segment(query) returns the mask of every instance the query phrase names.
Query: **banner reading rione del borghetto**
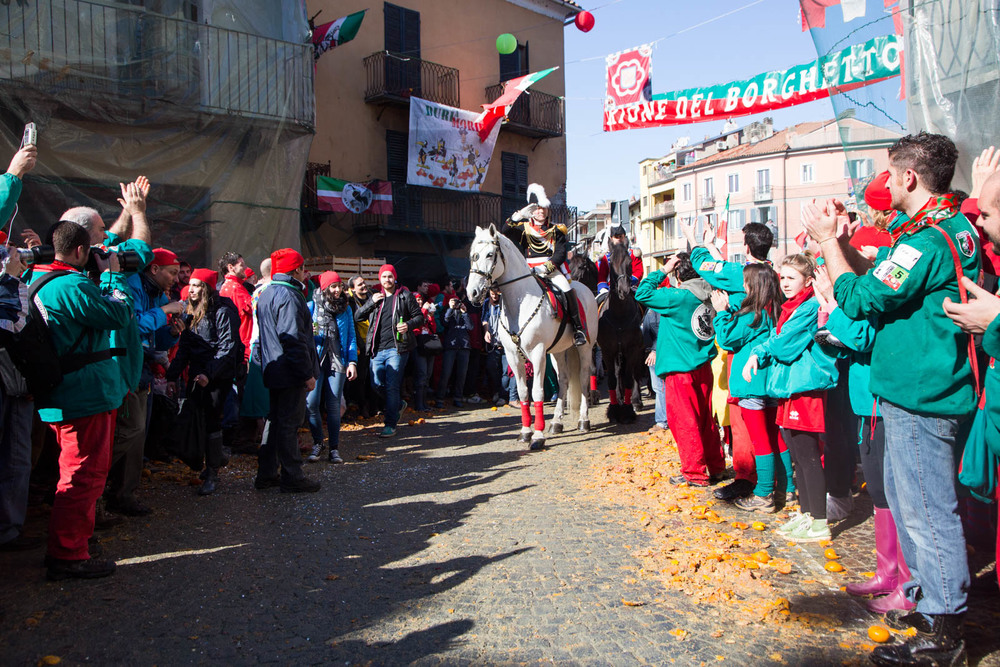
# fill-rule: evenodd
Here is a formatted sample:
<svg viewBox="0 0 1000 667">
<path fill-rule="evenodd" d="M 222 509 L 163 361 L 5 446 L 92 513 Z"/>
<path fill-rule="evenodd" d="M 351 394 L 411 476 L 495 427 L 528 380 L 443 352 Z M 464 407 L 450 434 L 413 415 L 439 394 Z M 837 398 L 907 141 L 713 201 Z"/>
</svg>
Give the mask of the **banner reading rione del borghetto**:
<svg viewBox="0 0 1000 667">
<path fill-rule="evenodd" d="M 695 88 L 652 95 L 652 100 L 606 110 L 604 116 L 604 131 L 611 131 L 694 123 L 757 113 L 800 104 L 875 83 L 901 74 L 902 42 L 896 35 L 885 35 L 850 47 L 808 63 L 782 71 L 764 73 L 746 80 L 708 87 Z"/>
</svg>

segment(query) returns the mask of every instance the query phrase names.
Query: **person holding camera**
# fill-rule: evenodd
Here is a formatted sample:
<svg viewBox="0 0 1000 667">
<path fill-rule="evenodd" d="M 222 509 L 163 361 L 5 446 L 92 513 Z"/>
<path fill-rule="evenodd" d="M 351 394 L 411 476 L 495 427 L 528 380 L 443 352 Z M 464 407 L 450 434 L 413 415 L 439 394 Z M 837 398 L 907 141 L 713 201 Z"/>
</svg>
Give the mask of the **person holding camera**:
<svg viewBox="0 0 1000 667">
<path fill-rule="evenodd" d="M 104 487 L 109 469 L 116 410 L 128 390 L 112 354 L 109 332 L 127 327 L 133 318 L 132 310 L 121 296 L 127 288 L 116 254 L 96 261 L 100 269 L 111 273 L 106 282 L 112 292 L 106 295 L 83 271 L 92 252 L 88 232 L 74 222 L 60 221 L 49 231 L 56 258 L 51 264 L 34 266 L 31 283 L 46 279 L 35 295 L 45 312 L 55 348 L 63 364 L 63 379 L 48 395 L 36 398 L 39 416 L 54 432 L 60 448 L 59 463 L 60 476 L 51 511 L 46 561 L 48 579 L 104 577 L 114 573 L 115 561 L 91 559 L 87 542 L 93 534 L 96 502 Z M 45 276 L 51 272 L 59 272 L 53 279 Z"/>
<path fill-rule="evenodd" d="M 167 380 L 174 383 L 184 370 L 188 368 L 188 400 L 198 401 L 202 405 L 207 435 L 205 454 L 205 468 L 201 475 L 203 482 L 197 494 L 206 495 L 214 493 L 218 484 L 218 469 L 224 465 L 222 422 L 224 403 L 230 391 L 239 366 L 243 363 L 243 346 L 239 333 L 240 317 L 231 300 L 220 296 L 216 291 L 218 275 L 214 270 L 201 268 L 193 271 L 189 283 L 188 303 L 183 320 L 185 328 L 180 337 L 177 353 L 166 373 Z"/>
</svg>

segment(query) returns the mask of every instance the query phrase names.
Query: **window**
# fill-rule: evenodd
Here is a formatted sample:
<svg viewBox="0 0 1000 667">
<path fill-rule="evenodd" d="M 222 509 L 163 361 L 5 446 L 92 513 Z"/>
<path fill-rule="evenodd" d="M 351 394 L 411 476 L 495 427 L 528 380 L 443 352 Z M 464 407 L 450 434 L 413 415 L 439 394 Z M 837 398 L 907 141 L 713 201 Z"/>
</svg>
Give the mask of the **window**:
<svg viewBox="0 0 1000 667">
<path fill-rule="evenodd" d="M 384 7 L 384 25 L 385 51 L 406 57 L 387 57 L 384 64 L 385 70 L 384 74 L 386 90 L 417 96 L 421 96 L 421 73 L 419 60 L 421 56 L 420 33 L 420 16 L 418 12 L 394 5 L 385 2 Z"/>
<path fill-rule="evenodd" d="M 811 163 L 801 165 L 800 183 L 805 184 L 814 183 L 814 165 Z"/>
<path fill-rule="evenodd" d="M 528 64 L 528 43 L 518 43 L 517 47 L 510 55 L 499 54 L 499 61 L 500 81 L 502 82 L 525 75 L 529 73 Z"/>
<path fill-rule="evenodd" d="M 770 169 L 762 169 L 756 171 L 756 183 L 758 190 L 770 190 Z"/>
<path fill-rule="evenodd" d="M 732 252 L 731 255 L 730 261 L 740 264 L 746 264 L 746 258 L 744 254 L 739 252 Z"/>
<path fill-rule="evenodd" d="M 514 212 L 526 205 L 526 193 L 528 182 L 528 161 L 526 156 L 514 153 L 503 152 L 501 158 L 501 175 L 502 179 L 501 190 L 503 198 L 502 218 L 507 219 Z"/>
<path fill-rule="evenodd" d="M 859 180 L 867 178 L 873 174 L 874 168 L 874 160 L 870 158 L 863 158 L 861 159 L 853 159 L 845 161 L 845 177 L 854 180 Z"/>
<path fill-rule="evenodd" d="M 746 211 L 742 209 L 737 209 L 733 210 L 730 210 L 727 218 L 728 224 L 728 229 L 733 230 L 742 230 L 746 223 Z"/>
<path fill-rule="evenodd" d="M 648 197 L 644 196 L 642 198 L 641 207 L 644 211 L 647 207 L 647 198 Z"/>
<path fill-rule="evenodd" d="M 739 192 L 740 188 L 740 181 L 738 173 L 728 174 L 728 193 L 735 193 Z"/>
<path fill-rule="evenodd" d="M 692 197 L 692 185 L 689 183 L 685 183 L 682 188 L 683 194 L 683 201 L 691 201 Z"/>
<path fill-rule="evenodd" d="M 777 210 L 777 206 L 770 206 L 756 207 L 751 209 L 751 217 L 750 222 L 765 224 L 769 227 L 774 235 L 773 247 L 777 247 L 778 241 Z"/>
<path fill-rule="evenodd" d="M 704 179 L 704 194 L 706 197 L 710 197 L 714 196 L 714 189 L 713 178 L 708 177 Z"/>
<path fill-rule="evenodd" d="M 406 184 L 406 179 L 408 160 L 408 133 L 386 130 L 387 165 L 387 179 L 393 183 L 393 212 L 390 219 L 394 224 L 414 228 L 422 227 L 422 203 L 420 191 L 416 188 L 409 188 Z"/>
</svg>

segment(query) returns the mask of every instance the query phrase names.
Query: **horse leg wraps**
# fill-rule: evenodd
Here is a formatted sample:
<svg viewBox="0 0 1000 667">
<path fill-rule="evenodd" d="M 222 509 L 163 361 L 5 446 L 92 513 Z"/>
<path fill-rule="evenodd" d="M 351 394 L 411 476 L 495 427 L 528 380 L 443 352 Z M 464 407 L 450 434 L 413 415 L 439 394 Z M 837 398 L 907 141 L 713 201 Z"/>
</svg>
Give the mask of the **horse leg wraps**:
<svg viewBox="0 0 1000 667">
<path fill-rule="evenodd" d="M 544 431 L 544 401 L 537 401 L 534 403 L 535 417 L 535 423 L 534 427 L 536 431 Z"/>
<path fill-rule="evenodd" d="M 614 405 L 618 404 L 617 390 L 613 389 L 609 389 L 609 398 L 610 404 Z"/>
<path fill-rule="evenodd" d="M 525 428 L 530 429 L 531 425 L 531 407 L 529 401 L 521 401 L 521 407 L 522 427 Z"/>
<path fill-rule="evenodd" d="M 596 391 L 597 389 L 597 379 L 596 375 L 591 375 L 590 378 L 590 391 Z"/>
<path fill-rule="evenodd" d="M 632 401 L 632 388 L 627 388 L 623 390 L 623 401 L 622 401 L 624 405 L 630 405 Z"/>
</svg>

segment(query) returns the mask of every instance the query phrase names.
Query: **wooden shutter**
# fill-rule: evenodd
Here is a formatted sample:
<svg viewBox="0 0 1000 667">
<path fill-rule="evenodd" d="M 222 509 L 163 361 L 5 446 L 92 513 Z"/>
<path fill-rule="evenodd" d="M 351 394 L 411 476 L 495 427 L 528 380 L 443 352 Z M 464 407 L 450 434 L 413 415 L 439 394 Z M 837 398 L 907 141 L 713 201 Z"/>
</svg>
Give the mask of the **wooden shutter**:
<svg viewBox="0 0 1000 667">
<path fill-rule="evenodd" d="M 519 154 L 503 152 L 501 158 L 501 171 L 502 181 L 501 190 L 503 198 L 502 212 L 504 219 L 508 218 L 512 213 L 526 205 L 526 199 L 528 180 L 528 160 L 526 156 Z"/>
</svg>

